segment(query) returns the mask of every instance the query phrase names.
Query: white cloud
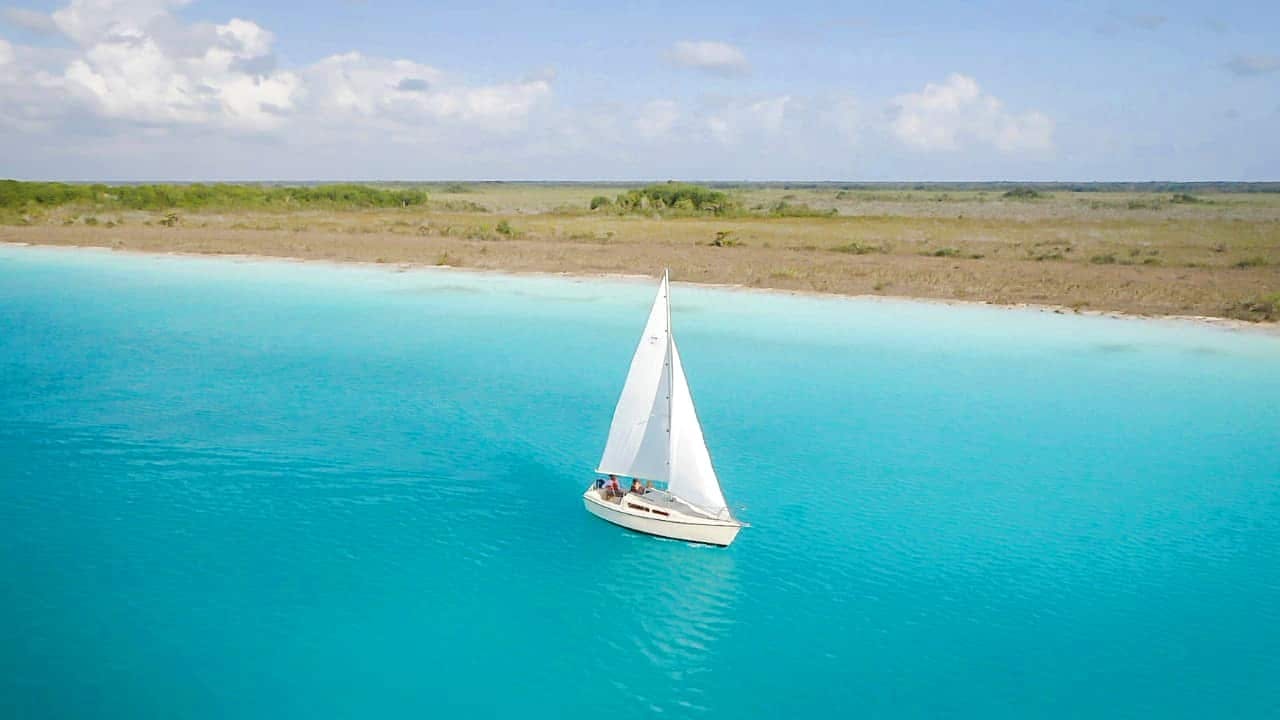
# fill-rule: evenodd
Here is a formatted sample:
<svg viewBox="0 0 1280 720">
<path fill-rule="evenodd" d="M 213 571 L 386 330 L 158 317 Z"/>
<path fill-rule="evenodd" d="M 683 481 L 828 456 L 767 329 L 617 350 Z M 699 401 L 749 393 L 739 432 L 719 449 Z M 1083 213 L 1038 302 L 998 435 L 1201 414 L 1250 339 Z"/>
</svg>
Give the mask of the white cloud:
<svg viewBox="0 0 1280 720">
<path fill-rule="evenodd" d="M 896 138 L 910 148 L 923 151 L 947 151 L 975 145 L 987 145 L 1006 153 L 1049 150 L 1052 146 L 1053 121 L 1043 114 L 1035 111 L 1018 114 L 1008 113 L 999 99 L 983 93 L 974 78 L 954 73 L 942 84 L 929 83 L 919 92 L 900 95 L 894 98 L 891 105 L 893 116 L 889 127 Z"/>
<path fill-rule="evenodd" d="M 780 96 L 753 101 L 732 101 L 722 106 L 707 117 L 705 121 L 706 128 L 712 138 L 723 144 L 730 145 L 737 144 L 751 137 L 767 136 L 776 134 L 781 130 L 786 116 L 788 106 L 793 99 L 789 96 Z"/>
<path fill-rule="evenodd" d="M 60 76 L 52 75 L 41 67 L 51 58 L 63 58 L 61 51 L 50 49 L 37 49 L 21 45 L 15 46 L 0 38 L 0 127 L 16 129 L 21 133 L 41 132 L 48 129 L 51 120 L 67 106 L 62 99 L 66 93 Z M 21 136 L 10 133 L 14 138 Z"/>
<path fill-rule="evenodd" d="M 68 0 L 49 17 L 64 41 L 37 47 L 0 41 L 0 154 L 15 171 L 33 176 L 218 178 L 230 173 L 238 177 L 614 177 L 850 177 L 871 171 L 897 178 L 915 172 L 971 173 L 970 157 L 955 155 L 954 164 L 915 151 L 983 147 L 996 149 L 983 160 L 1016 172 L 1033 160 L 1015 153 L 1050 148 L 1054 124 L 1039 112 L 1012 112 L 961 74 L 894 99 L 895 113 L 880 113 L 885 98 L 855 98 L 846 94 L 747 96 L 616 95 L 571 105 L 554 101 L 552 72 L 475 82 L 441 66 L 356 52 L 339 53 L 299 66 L 277 61 L 277 39 L 269 29 L 242 17 L 216 23 L 187 21 L 180 0 Z M 740 50 L 722 43 L 688 43 L 680 63 L 716 72 L 742 72 L 748 65 Z"/>
<path fill-rule="evenodd" d="M 180 29 L 188 41 L 178 53 L 164 41 L 166 28 L 153 29 L 151 24 L 166 17 L 162 14 L 137 13 L 126 20 L 109 22 L 96 15 L 87 21 L 74 12 L 75 4 L 55 15 L 67 33 L 85 42 L 82 55 L 67 66 L 64 76 L 72 91 L 106 117 L 150 124 L 186 124 L 219 126 L 244 130 L 267 130 L 282 123 L 281 111 L 292 110 L 302 90 L 299 78 L 291 72 L 245 73 L 241 66 L 269 55 L 274 35 L 251 22 L 236 18 L 223 25 Z"/>
<path fill-rule="evenodd" d="M 505 131 L 517 127 L 538 103 L 551 94 L 548 75 L 507 83 L 469 85 L 437 69 L 411 61 L 369 57 L 355 52 L 331 56 L 305 67 L 289 70 L 277 69 L 273 33 L 251 21 L 235 17 L 222 24 L 186 22 L 175 12 L 189 0 L 73 0 L 47 18 L 74 46 L 61 61 L 49 64 L 39 83 L 34 67 L 26 80 L 10 80 L 4 91 L 5 102 L 24 104 L 5 113 L 9 117 L 45 117 L 85 110 L 103 119 L 154 126 L 180 126 L 262 133 L 288 126 L 300 132 L 354 122 L 353 131 L 379 130 L 387 137 L 422 136 L 422 132 L 447 124 L 465 124 L 482 131 Z M 11 63 L 14 53 L 6 42 L 0 56 Z"/>
<path fill-rule="evenodd" d="M 57 26 L 50 15 L 22 8 L 4 8 L 3 13 L 4 19 L 9 23 L 33 32 L 44 34 L 52 34 L 58 32 Z"/>
<path fill-rule="evenodd" d="M 633 121 L 633 127 L 643 137 L 650 139 L 663 137 L 669 132 L 680 117 L 680 111 L 678 106 L 675 102 L 668 100 L 654 100 L 643 105 Z"/>
<path fill-rule="evenodd" d="M 750 69 L 745 54 L 738 48 L 727 43 L 715 41 L 682 41 L 677 43 L 668 51 L 668 57 L 678 65 L 720 74 L 728 75 L 744 73 Z"/>
<path fill-rule="evenodd" d="M 169 17 L 172 10 L 188 4 L 189 0 L 72 0 L 68 5 L 54 12 L 52 18 L 58 29 L 82 46 L 91 45 L 109 35 L 117 34 L 123 37 L 136 36 L 155 21 Z"/>
<path fill-rule="evenodd" d="M 492 130 L 510 130 L 518 126 L 537 104 L 551 94 L 551 85 L 546 79 L 534 78 L 512 83 L 470 86 L 454 82 L 440 69 L 410 61 L 369 57 L 353 52 L 324 58 L 304 72 L 306 85 L 311 94 L 311 106 L 328 120 L 347 121 L 357 119 L 413 126 L 423 122 L 446 123 L 468 123 Z"/>
</svg>

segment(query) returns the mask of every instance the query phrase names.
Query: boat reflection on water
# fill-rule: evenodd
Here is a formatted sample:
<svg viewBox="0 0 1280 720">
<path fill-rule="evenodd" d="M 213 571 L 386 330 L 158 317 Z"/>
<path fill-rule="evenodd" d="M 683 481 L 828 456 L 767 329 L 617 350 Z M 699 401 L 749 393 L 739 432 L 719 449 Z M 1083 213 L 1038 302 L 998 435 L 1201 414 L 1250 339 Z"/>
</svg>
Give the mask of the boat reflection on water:
<svg viewBox="0 0 1280 720">
<path fill-rule="evenodd" d="M 594 571 L 600 582 L 589 616 L 599 629 L 597 663 L 608 670 L 611 683 L 643 707 L 696 709 L 705 706 L 700 700 L 706 694 L 699 678 L 708 676 L 716 665 L 715 659 L 736 620 L 735 609 L 739 601 L 739 584 L 733 556 L 704 545 L 652 538 L 619 530 L 609 543 L 595 544 Z M 652 679 L 653 683 L 636 683 L 637 678 Z"/>
</svg>

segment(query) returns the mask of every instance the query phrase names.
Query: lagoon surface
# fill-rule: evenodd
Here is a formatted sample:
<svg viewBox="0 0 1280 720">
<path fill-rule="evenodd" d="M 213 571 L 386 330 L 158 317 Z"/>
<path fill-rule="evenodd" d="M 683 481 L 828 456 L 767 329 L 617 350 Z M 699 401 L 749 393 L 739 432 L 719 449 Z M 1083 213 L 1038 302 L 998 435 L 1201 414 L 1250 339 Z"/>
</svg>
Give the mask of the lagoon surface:
<svg viewBox="0 0 1280 720">
<path fill-rule="evenodd" d="M 655 283 L 122 254 L 0 246 L 0 701 L 11 718 L 573 717 L 1265 718 L 1280 712 L 1280 338 L 1191 324 L 1056 315 L 1042 312 L 673 287 L 675 329 L 710 448 L 730 502 L 752 526 L 724 551 L 635 535 L 589 516 L 581 506 Z"/>
</svg>

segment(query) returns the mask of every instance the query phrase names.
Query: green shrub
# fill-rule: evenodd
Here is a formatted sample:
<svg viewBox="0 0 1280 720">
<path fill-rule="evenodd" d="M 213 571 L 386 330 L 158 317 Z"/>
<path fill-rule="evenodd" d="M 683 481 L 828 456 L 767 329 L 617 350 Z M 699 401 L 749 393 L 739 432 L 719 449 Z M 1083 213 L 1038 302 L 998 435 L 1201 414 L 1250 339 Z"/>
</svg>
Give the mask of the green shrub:
<svg viewBox="0 0 1280 720">
<path fill-rule="evenodd" d="M 1096 255 L 1090 258 L 1090 262 L 1093 264 L 1117 264 L 1117 259 L 1115 255 L 1108 253 L 1110 254 Z"/>
<path fill-rule="evenodd" d="M 1238 261 L 1234 265 L 1234 267 L 1244 269 L 1244 268 L 1263 267 L 1269 264 L 1266 259 L 1260 256 L 1255 256 Z"/>
<path fill-rule="evenodd" d="M 646 210 L 662 211 L 672 209 L 708 214 L 720 215 L 737 208 L 737 204 L 726 193 L 701 186 L 685 183 L 669 182 L 647 186 L 618 195 L 614 202 L 620 211 L 627 212 Z"/>
<path fill-rule="evenodd" d="M 862 255 L 876 253 L 882 253 L 886 252 L 885 246 L 875 245 L 864 245 L 855 241 L 830 248 L 831 251 L 836 252 L 858 255 Z"/>
<path fill-rule="evenodd" d="M 0 185 L 0 208 L 32 208 L 76 205 L 93 207 L 143 210 L 251 209 L 293 208 L 310 206 L 336 208 L 382 208 L 421 205 L 427 203 L 427 193 L 418 190 L 382 188 L 358 184 L 335 184 L 311 186 L 284 186 L 217 184 L 154 184 L 109 186 L 102 184 L 72 184 L 1 180 Z"/>
<path fill-rule="evenodd" d="M 1032 188 L 1014 188 L 1002 194 L 1002 198 L 1017 200 L 1034 200 L 1049 197 L 1049 195 L 1038 191 Z"/>
<path fill-rule="evenodd" d="M 1164 205 L 1160 199 L 1154 199 L 1138 200 L 1128 200 L 1126 204 L 1127 209 L 1134 210 L 1141 210 L 1143 209 L 1158 210 Z"/>
<path fill-rule="evenodd" d="M 815 209 L 806 204 L 800 203 L 790 203 L 785 201 L 781 201 L 771 206 L 768 210 L 769 214 L 776 217 L 827 217 L 836 215 L 838 211 L 834 208 L 826 210 Z"/>
<path fill-rule="evenodd" d="M 597 195 L 592 198 L 590 202 L 589 209 L 593 211 L 602 208 L 606 208 L 612 204 L 612 202 L 608 197 L 601 195 Z"/>
<path fill-rule="evenodd" d="M 732 231 L 716 231 L 714 239 L 708 245 L 715 247 L 736 247 L 744 244 L 733 236 Z"/>
<path fill-rule="evenodd" d="M 454 200 L 435 201 L 431 203 L 433 209 L 442 210 L 450 212 L 483 213 L 489 212 L 488 208 L 473 201 L 469 200 Z"/>
<path fill-rule="evenodd" d="M 496 232 L 507 237 L 513 237 L 518 233 L 505 218 L 499 222 L 495 228 Z"/>
</svg>

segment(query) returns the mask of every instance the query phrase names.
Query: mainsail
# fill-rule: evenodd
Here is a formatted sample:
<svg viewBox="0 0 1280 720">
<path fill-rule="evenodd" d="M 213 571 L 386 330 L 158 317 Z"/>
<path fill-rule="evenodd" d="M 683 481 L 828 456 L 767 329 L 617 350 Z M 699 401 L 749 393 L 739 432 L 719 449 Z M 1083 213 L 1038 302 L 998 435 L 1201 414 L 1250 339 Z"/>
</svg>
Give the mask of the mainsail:
<svg viewBox="0 0 1280 720">
<path fill-rule="evenodd" d="M 613 416 L 607 443 L 597 472 L 667 482 L 669 491 L 681 499 L 714 513 L 724 511 L 726 504 L 708 453 L 675 342 L 670 330 L 669 279 L 664 275 Z"/>
</svg>

